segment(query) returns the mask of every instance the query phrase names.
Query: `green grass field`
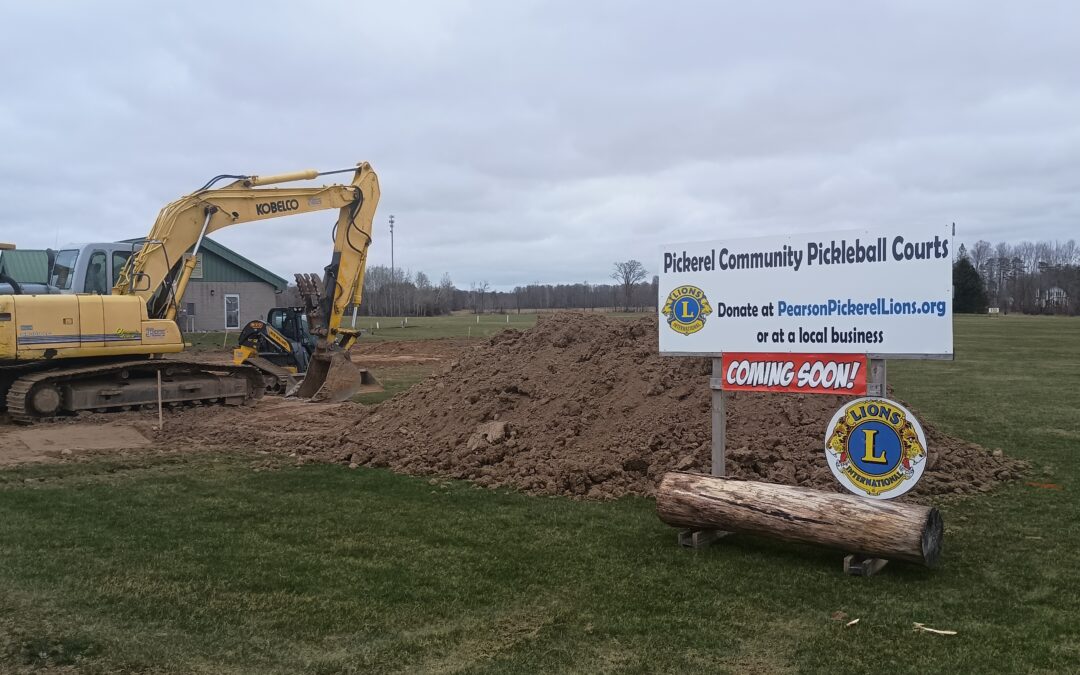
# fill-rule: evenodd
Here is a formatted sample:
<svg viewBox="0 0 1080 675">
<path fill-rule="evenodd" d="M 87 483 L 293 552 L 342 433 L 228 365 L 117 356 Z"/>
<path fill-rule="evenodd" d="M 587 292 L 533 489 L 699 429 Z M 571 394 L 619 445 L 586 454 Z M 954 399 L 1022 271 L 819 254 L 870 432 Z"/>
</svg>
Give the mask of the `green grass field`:
<svg viewBox="0 0 1080 675">
<path fill-rule="evenodd" d="M 356 395 L 351 399 L 355 402 L 371 405 L 379 403 L 393 397 L 432 374 L 440 367 L 440 363 L 436 361 L 425 362 L 400 365 L 381 365 L 373 370 L 376 377 L 383 386 L 384 391 Z"/>
<path fill-rule="evenodd" d="M 414 317 L 406 319 L 398 317 L 358 317 L 356 327 L 366 331 L 360 340 L 418 340 L 438 338 L 479 338 L 488 337 L 507 328 L 526 329 L 535 325 L 537 318 L 535 313 L 511 314 L 494 315 L 456 315 L 440 317 Z M 351 318 L 347 317 L 343 323 L 347 328 L 352 326 Z"/>
<path fill-rule="evenodd" d="M 893 563 L 875 578 L 845 577 L 839 552 L 736 536 L 702 552 L 679 549 L 673 531 L 656 519 L 652 501 L 636 498 L 594 503 L 490 491 L 466 484 L 400 476 L 382 470 L 294 464 L 282 457 L 276 470 L 254 470 L 267 460 L 242 449 L 231 455 L 143 456 L 0 471 L 0 672 L 68 667 L 78 672 L 338 673 L 351 672 L 562 672 L 1059 673 L 1080 671 L 1080 466 L 1080 319 L 958 317 L 955 362 L 894 362 L 888 367 L 897 393 L 944 429 L 1033 462 L 1031 478 L 982 496 L 943 505 L 946 533 L 943 563 L 934 571 Z M 954 637 L 912 632 L 913 621 L 958 632 Z M 849 628 L 831 618 L 836 611 L 860 622 Z"/>
</svg>

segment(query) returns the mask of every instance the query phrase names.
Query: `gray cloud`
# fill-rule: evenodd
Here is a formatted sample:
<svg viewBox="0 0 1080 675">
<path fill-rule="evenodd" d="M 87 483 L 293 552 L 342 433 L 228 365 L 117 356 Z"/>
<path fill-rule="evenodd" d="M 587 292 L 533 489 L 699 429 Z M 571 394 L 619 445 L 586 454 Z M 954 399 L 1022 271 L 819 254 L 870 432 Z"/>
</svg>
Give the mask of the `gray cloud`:
<svg viewBox="0 0 1080 675">
<path fill-rule="evenodd" d="M 1072 3 L 900 2 L 853 3 L 433 2 L 230 3 L 60 2 L 13 4 L 0 27 L 0 133 L 5 161 L 0 164 L 0 238 L 31 248 L 66 241 L 140 236 L 162 205 L 220 173 L 271 173 L 308 167 L 330 169 L 371 160 L 384 185 L 372 262 L 389 263 L 388 214 L 398 218 L 397 262 L 437 278 L 447 271 L 460 286 L 483 279 L 501 287 L 531 281 L 604 281 L 612 260 L 638 257 L 651 269 L 659 245 L 671 241 L 907 223 L 957 223 L 961 239 L 1066 239 L 1080 233 L 1080 47 L 1074 35 L 1080 12 Z M 325 265 L 331 215 L 236 227 L 217 238 L 284 276 Z"/>
</svg>

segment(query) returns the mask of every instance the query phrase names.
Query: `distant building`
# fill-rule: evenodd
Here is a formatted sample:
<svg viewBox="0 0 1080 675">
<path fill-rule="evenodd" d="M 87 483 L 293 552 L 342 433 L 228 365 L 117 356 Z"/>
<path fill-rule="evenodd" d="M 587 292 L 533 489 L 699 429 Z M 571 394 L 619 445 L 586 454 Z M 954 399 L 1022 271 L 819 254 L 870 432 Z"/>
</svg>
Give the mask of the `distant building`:
<svg viewBox="0 0 1080 675">
<path fill-rule="evenodd" d="M 22 250 L 5 248 L 0 251 L 0 274 L 9 277 L 19 283 L 46 284 L 49 279 L 49 263 L 47 251 L 41 250 Z"/>
<path fill-rule="evenodd" d="M 1068 305 L 1068 293 L 1062 288 L 1054 286 L 1044 291 L 1036 289 L 1036 302 L 1039 307 L 1049 309 L 1065 309 Z"/>
<path fill-rule="evenodd" d="M 49 275 L 49 256 L 47 251 L 39 250 L 16 250 L 14 245 L 0 243 L 0 295 L 18 292 L 34 294 L 54 292 L 48 287 Z"/>
</svg>

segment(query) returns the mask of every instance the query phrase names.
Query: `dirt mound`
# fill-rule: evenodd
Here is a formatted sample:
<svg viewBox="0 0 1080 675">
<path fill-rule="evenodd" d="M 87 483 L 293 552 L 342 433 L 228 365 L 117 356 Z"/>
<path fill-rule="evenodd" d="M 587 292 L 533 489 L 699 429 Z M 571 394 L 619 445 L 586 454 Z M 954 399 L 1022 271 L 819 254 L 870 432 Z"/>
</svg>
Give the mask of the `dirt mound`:
<svg viewBox="0 0 1080 675">
<path fill-rule="evenodd" d="M 435 375 L 375 408 L 347 405 L 321 411 L 301 426 L 289 415 L 273 414 L 258 431 L 267 446 L 325 460 L 385 467 L 412 474 L 433 474 L 472 480 L 484 486 L 508 486 L 532 493 L 608 498 L 629 494 L 651 494 L 663 473 L 675 469 L 707 471 L 710 459 L 710 363 L 704 359 L 659 357 L 656 344 L 656 320 L 652 317 L 629 321 L 566 312 L 545 317 L 530 331 L 507 330 L 476 346 L 467 347 Z M 728 473 L 736 477 L 839 490 L 824 459 L 823 436 L 828 420 L 845 399 L 841 397 L 728 393 Z M 1021 477 L 1024 464 L 939 432 L 932 425 L 924 424 L 930 446 L 930 463 L 913 497 L 989 490 L 995 482 Z M 250 439 L 253 425 L 232 423 L 193 425 L 207 441 L 221 441 L 231 427 Z"/>
</svg>

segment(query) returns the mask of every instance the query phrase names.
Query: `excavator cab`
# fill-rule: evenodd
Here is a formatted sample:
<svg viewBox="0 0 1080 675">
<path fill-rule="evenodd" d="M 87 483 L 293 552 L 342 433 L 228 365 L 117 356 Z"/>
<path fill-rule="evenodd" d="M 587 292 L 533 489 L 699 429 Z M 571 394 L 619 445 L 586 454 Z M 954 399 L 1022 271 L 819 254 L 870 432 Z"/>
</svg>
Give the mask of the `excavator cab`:
<svg viewBox="0 0 1080 675">
<path fill-rule="evenodd" d="M 308 316 L 303 308 L 295 307 L 281 307 L 269 310 L 267 320 L 270 325 L 290 340 L 298 343 L 305 348 L 309 356 L 315 351 L 316 341 L 310 330 Z"/>
</svg>

